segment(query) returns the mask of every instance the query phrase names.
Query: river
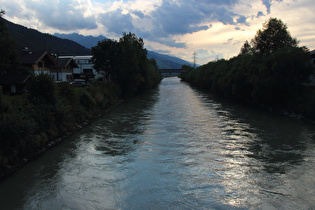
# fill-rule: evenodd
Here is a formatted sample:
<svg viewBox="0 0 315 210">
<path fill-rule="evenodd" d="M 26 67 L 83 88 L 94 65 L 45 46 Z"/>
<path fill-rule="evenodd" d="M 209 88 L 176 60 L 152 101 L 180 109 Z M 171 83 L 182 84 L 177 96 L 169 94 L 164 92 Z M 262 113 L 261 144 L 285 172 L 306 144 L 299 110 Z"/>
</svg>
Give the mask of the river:
<svg viewBox="0 0 315 210">
<path fill-rule="evenodd" d="M 164 78 L 157 89 L 123 103 L 88 126 L 63 141 L 9 177 L 0 182 L 0 209 L 125 209 L 315 209 L 315 126 L 269 113 L 219 101 L 207 94 L 192 88 L 175 77 Z"/>
</svg>

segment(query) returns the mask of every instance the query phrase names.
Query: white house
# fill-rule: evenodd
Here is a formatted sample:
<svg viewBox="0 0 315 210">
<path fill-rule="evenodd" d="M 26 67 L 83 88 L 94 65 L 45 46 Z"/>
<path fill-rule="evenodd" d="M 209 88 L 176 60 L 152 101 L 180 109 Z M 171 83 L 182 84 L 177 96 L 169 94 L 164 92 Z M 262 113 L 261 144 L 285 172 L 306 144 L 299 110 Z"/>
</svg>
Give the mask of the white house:
<svg viewBox="0 0 315 210">
<path fill-rule="evenodd" d="M 57 66 L 56 67 L 52 69 L 51 73 L 56 81 L 68 81 L 68 82 L 73 80 L 73 74 L 74 68 L 78 68 L 78 66 L 75 61 L 71 58 L 58 58 L 60 57 L 56 58 L 56 62 Z"/>
<path fill-rule="evenodd" d="M 73 79 L 88 79 L 88 80 L 101 78 L 104 76 L 100 74 L 93 68 L 94 63 L 93 65 L 92 60 L 92 55 L 86 55 L 84 56 L 60 56 L 60 58 L 71 58 L 75 61 L 78 66 L 78 67 L 73 69 Z"/>
</svg>

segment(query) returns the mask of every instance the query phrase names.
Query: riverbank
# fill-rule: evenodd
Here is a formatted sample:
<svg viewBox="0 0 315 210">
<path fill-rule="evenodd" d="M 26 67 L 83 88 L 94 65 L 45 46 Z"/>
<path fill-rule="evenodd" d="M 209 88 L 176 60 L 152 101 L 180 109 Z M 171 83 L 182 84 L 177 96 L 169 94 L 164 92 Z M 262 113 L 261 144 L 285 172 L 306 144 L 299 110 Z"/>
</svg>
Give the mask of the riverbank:
<svg viewBox="0 0 315 210">
<path fill-rule="evenodd" d="M 57 144 L 70 135 L 88 124 L 92 121 L 121 103 L 123 100 L 119 86 L 112 83 L 97 83 L 92 86 L 81 87 L 79 88 L 70 86 L 68 83 L 64 83 L 56 85 L 48 78 L 37 78 L 37 82 L 43 83 L 42 84 L 38 95 L 31 89 L 30 93 L 16 96 L 8 96 L 0 95 L 0 134 L 1 138 L 0 157 L 0 179 L 22 167 L 28 162 L 35 159 L 46 150 Z"/>
<path fill-rule="evenodd" d="M 25 156 L 15 162 L 14 162 L 9 165 L 4 166 L 5 170 L 4 169 L 0 175 L 0 181 L 25 166 L 25 165 L 41 156 L 43 153 L 52 148 L 63 141 L 68 138 L 75 133 L 87 126 L 94 121 L 98 119 L 125 101 L 125 100 L 120 99 L 114 104 L 104 111 L 94 116 L 87 119 L 83 122 L 75 124 L 75 125 L 72 130 L 68 130 L 66 134 L 60 134 L 63 135 L 58 137 L 54 139 L 53 139 L 46 144 L 39 148 L 33 153 Z"/>
<path fill-rule="evenodd" d="M 315 87 L 307 84 L 311 73 L 315 69 L 309 61 L 307 53 L 302 52 L 299 59 L 295 51 L 280 51 L 271 55 L 262 57 L 257 55 L 240 55 L 229 60 L 221 60 L 209 63 L 195 69 L 192 68 L 188 69 L 180 76 L 182 80 L 216 95 L 221 98 L 227 99 L 241 103 L 276 111 L 289 115 L 295 115 L 299 118 L 304 118 L 310 120 L 315 120 Z"/>
</svg>

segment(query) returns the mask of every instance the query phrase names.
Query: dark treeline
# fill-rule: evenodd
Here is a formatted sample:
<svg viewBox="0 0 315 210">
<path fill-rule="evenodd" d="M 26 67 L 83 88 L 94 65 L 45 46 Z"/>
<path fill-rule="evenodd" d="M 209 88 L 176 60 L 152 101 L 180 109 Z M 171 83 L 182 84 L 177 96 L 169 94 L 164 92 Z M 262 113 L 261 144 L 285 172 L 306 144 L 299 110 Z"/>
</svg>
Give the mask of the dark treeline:
<svg viewBox="0 0 315 210">
<path fill-rule="evenodd" d="M 155 86 L 160 82 L 161 76 L 156 61 L 153 59 L 147 59 L 147 51 L 144 47 L 144 43 L 142 38 L 138 38 L 135 34 L 129 33 L 124 33 L 120 40 L 118 41 L 107 39 L 97 43 L 99 44 L 92 49 L 94 68 L 99 72 L 104 74 L 104 77 L 119 84 L 125 97 L 127 97 L 139 92 L 142 92 Z"/>
<path fill-rule="evenodd" d="M 29 159 L 36 157 L 44 149 L 57 142 L 58 139 L 74 131 L 87 121 L 98 116 L 114 106 L 120 101 L 154 87 L 160 82 L 161 78 L 156 63 L 151 59 L 147 59 L 142 39 L 137 37 L 133 34 L 129 33 L 123 35 L 119 42 L 112 41 L 113 45 L 118 45 L 117 49 L 113 52 L 108 53 L 107 49 L 102 48 L 102 44 L 109 42 L 107 41 L 100 42 L 93 50 L 94 55 L 95 67 L 98 71 L 104 71 L 107 81 L 94 81 L 93 85 L 82 87 L 73 87 L 68 82 L 56 84 L 51 75 L 47 74 L 32 75 L 27 84 L 27 88 L 28 92 L 22 95 L 8 96 L 3 94 L 0 85 L 0 178 L 21 165 Z M 0 45 L 9 47 L 0 50 L 0 75 L 19 73 L 19 68 L 16 57 L 16 53 L 13 40 L 9 36 L 5 22 L 1 20 L 1 16 L 5 13 L 1 10 L 0 17 Z M 109 61 L 111 65 L 109 69 L 108 65 Z"/>
<path fill-rule="evenodd" d="M 229 60 L 222 59 L 214 62 L 210 62 L 207 64 L 195 69 L 191 67 L 183 66 L 186 70 L 181 76 L 182 80 L 186 81 L 192 84 L 210 91 L 224 98 L 238 101 L 243 103 L 252 104 L 289 112 L 301 114 L 308 118 L 315 119 L 315 91 L 312 86 L 306 85 L 309 81 L 310 75 L 314 72 L 314 67 L 311 62 L 309 51 L 306 47 L 298 47 L 298 42 L 290 36 L 286 26 L 282 21 L 272 17 L 268 22 L 265 23 L 263 29 L 258 31 L 254 39 L 249 43 L 247 40 L 242 47 L 239 55 Z"/>
</svg>

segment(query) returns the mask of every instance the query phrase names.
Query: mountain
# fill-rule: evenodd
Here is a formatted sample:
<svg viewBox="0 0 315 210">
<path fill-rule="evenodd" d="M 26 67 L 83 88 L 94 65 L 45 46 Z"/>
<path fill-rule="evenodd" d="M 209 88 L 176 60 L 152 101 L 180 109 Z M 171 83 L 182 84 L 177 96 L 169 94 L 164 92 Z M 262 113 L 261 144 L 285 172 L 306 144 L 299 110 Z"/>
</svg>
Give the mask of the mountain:
<svg viewBox="0 0 315 210">
<path fill-rule="evenodd" d="M 154 58 L 156 61 L 160 69 L 179 69 L 184 65 L 188 65 L 193 66 L 193 64 L 191 63 L 176 57 L 157 53 L 153 51 L 148 51 L 147 57 L 150 58 Z M 108 38 L 101 36 L 102 35 L 96 37 L 90 36 L 86 36 L 75 33 L 69 34 L 63 34 L 55 33 L 54 35 L 60 38 L 72 40 L 78 43 L 87 48 L 92 48 L 92 47 L 97 45 L 98 42 Z"/>
<path fill-rule="evenodd" d="M 16 48 L 19 53 L 24 47 L 28 47 L 31 51 L 37 51 L 46 50 L 53 53 L 58 53 L 62 55 L 82 55 L 91 54 L 91 50 L 71 40 L 64 39 L 48 34 L 39 32 L 39 31 L 22 26 L 11 22 L 4 19 L 1 19 L 5 21 L 8 27 L 8 31 L 11 37 L 15 42 Z"/>
<path fill-rule="evenodd" d="M 51 35 L 46 33 L 42 33 L 36 30 L 32 29 L 13 23 L 2 18 L 8 26 L 8 31 L 11 37 L 15 42 L 17 51 L 20 52 L 24 47 L 28 47 L 31 51 L 37 51 L 46 50 L 53 53 L 58 53 L 61 55 L 87 55 L 91 54 L 91 47 L 96 46 L 98 42 L 108 38 L 101 36 L 84 36 L 76 33 L 70 34 L 57 34 Z M 173 56 L 166 55 L 157 53 L 152 51 L 148 51 L 147 58 L 154 58 L 157 62 L 160 69 L 180 69 L 184 65 L 192 65 L 192 63 L 186 61 Z"/>
<path fill-rule="evenodd" d="M 193 64 L 189 62 L 182 59 L 176 57 L 157 53 L 153 51 L 147 51 L 147 57 L 150 58 L 154 58 L 156 61 L 160 69 L 181 69 L 182 65 L 194 66 L 193 65 Z"/>
<path fill-rule="evenodd" d="M 100 36 L 95 37 L 90 35 L 91 36 L 86 36 L 76 33 L 69 34 L 65 34 L 55 33 L 54 36 L 65 39 L 68 39 L 76 42 L 87 48 L 91 49 L 92 47 L 96 46 L 98 42 L 103 40 L 108 38 L 105 37 L 100 35 Z"/>
</svg>

